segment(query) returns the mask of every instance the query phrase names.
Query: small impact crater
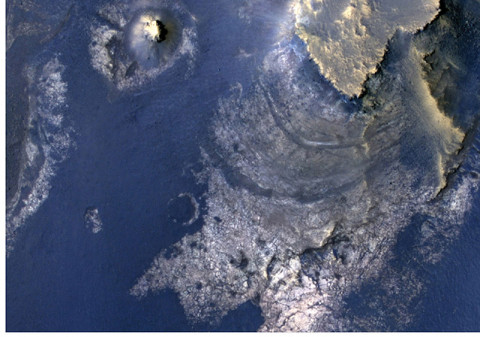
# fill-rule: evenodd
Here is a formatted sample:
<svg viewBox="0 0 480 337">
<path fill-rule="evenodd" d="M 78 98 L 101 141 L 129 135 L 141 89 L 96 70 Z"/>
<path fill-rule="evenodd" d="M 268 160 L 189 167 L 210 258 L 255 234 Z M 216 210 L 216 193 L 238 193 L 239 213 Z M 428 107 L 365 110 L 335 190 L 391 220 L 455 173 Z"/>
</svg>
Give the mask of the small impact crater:
<svg viewBox="0 0 480 337">
<path fill-rule="evenodd" d="M 181 193 L 175 198 L 170 200 L 168 204 L 168 217 L 173 223 L 177 223 L 186 226 L 190 225 L 198 219 L 199 215 L 199 204 L 191 194 L 187 193 Z"/>
</svg>

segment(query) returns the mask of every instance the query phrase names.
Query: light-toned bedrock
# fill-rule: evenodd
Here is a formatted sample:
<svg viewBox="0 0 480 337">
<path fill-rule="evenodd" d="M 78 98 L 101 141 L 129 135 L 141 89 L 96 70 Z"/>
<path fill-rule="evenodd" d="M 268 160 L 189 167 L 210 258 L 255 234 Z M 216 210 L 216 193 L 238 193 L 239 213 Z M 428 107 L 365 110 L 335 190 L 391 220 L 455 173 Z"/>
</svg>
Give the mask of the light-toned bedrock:
<svg viewBox="0 0 480 337">
<path fill-rule="evenodd" d="M 340 91 L 348 96 L 359 96 L 362 92 L 364 83 L 369 75 L 375 73 L 377 66 L 385 54 L 388 41 L 398 29 L 413 33 L 424 28 L 437 14 L 439 10 L 439 0 L 408 0 L 404 1 L 388 0 L 377 1 L 369 0 L 295 0 L 292 5 L 296 18 L 296 33 L 307 44 L 309 53 L 317 64 L 321 73 Z"/>
<path fill-rule="evenodd" d="M 247 93 L 235 87 L 230 97 L 221 99 L 212 130 L 215 151 L 204 151 L 205 172 L 200 176 L 208 181 L 207 208 L 202 231 L 186 236 L 172 247 L 171 252 L 161 252 L 130 292 L 139 297 L 168 287 L 176 291 L 188 317 L 194 322 L 206 320 L 215 322 L 248 299 L 260 304 L 265 321 L 260 330 L 267 331 L 352 330 L 351 322 L 342 316 L 342 297 L 360 287 L 363 281 L 377 277 L 387 270 L 387 263 L 399 232 L 409 224 L 414 213 L 427 214 L 438 226 L 435 231 L 447 231 L 454 236 L 454 229 L 470 206 L 471 195 L 479 182 L 466 176 L 457 189 L 451 189 L 440 200 L 435 198 L 445 187 L 447 173 L 458 165 L 457 153 L 465 136 L 437 107 L 422 76 L 422 56 L 412 44 L 412 34 L 398 32 L 391 44 L 393 58 L 387 69 L 370 80 L 363 110 L 348 102 L 322 79 L 315 76 L 315 70 L 301 44 L 287 43 L 272 51 L 265 59 L 263 73 Z M 414 275 L 407 279 L 393 275 L 387 281 L 401 288 L 404 281 L 417 280 Z M 414 282 L 408 302 L 421 292 L 421 280 Z M 406 306 L 398 313 L 406 325 L 411 318 Z M 434 236 L 429 236 L 426 223 L 425 240 L 434 240 Z M 437 253 L 434 249 L 424 253 L 432 258 Z"/>
<path fill-rule="evenodd" d="M 100 232 L 103 228 L 103 224 L 100 216 L 98 208 L 90 206 L 91 207 L 87 207 L 84 213 L 84 222 L 86 229 L 90 231 L 94 234 L 96 234 Z"/>
<path fill-rule="evenodd" d="M 66 117 L 68 85 L 64 80 L 64 73 L 66 68 L 61 62 L 61 55 L 50 55 L 50 57 L 40 57 L 24 68 L 22 75 L 27 78 L 28 86 L 26 90 L 28 97 L 28 133 L 25 143 L 24 156 L 19 175 L 18 188 L 11 200 L 7 203 L 6 222 L 6 251 L 8 256 L 13 249 L 18 230 L 23 226 L 28 218 L 33 215 L 48 197 L 51 187 L 51 179 L 55 176 L 58 164 L 64 161 L 68 156 L 71 149 L 75 144 L 73 138 L 75 131 L 71 125 L 71 121 Z"/>
<path fill-rule="evenodd" d="M 203 228 L 198 232 L 184 237 L 167 251 L 161 252 L 131 290 L 131 294 L 139 298 L 168 287 L 176 292 L 191 322 L 208 321 L 214 323 L 249 299 L 260 306 L 264 320 L 261 331 L 303 331 L 380 330 L 389 328 L 387 320 L 393 318 L 396 329 L 406 328 L 413 318 L 411 306 L 424 290 L 424 281 L 415 269 L 395 269 L 390 265 L 400 233 L 413 223 L 419 228 L 412 251 L 420 263 L 433 264 L 439 261 L 447 244 L 456 238 L 479 186 L 478 174 L 469 174 L 480 170 L 479 156 L 475 148 L 480 140 L 474 125 L 467 129 L 460 127 L 438 103 L 432 93 L 436 83 L 427 81 L 427 53 L 419 38 L 407 30 L 397 30 L 389 39 L 389 51 L 380 69 L 366 81 L 363 99 L 350 101 L 321 76 L 316 63 L 312 62 L 308 44 L 284 32 L 280 41 L 270 48 L 257 77 L 246 90 L 239 83 L 227 96 L 219 99 L 211 130 L 212 145 L 203 150 L 204 171 L 197 177 L 208 184 Z M 370 319 L 345 314 L 345 298 L 375 279 L 388 298 L 380 305 L 382 299 L 372 304 L 378 314 Z M 472 120 L 480 111 L 472 111 Z"/>
<path fill-rule="evenodd" d="M 135 89 L 150 83 L 162 73 L 182 60 L 185 62 L 183 75 L 188 77 L 192 69 L 196 51 L 196 41 L 197 37 L 195 19 L 179 1 L 119 1 L 108 4 L 98 10 L 99 19 L 94 21 L 90 28 L 91 32 L 91 42 L 89 46 L 92 66 L 110 82 L 118 90 L 126 90 Z"/>
</svg>

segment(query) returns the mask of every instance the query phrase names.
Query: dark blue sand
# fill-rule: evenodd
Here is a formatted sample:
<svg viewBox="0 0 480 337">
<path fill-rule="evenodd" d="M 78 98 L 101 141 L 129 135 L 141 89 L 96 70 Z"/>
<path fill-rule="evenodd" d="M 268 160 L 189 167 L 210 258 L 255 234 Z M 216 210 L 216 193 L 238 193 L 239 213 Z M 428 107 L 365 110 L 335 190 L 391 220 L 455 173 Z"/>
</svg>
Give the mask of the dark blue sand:
<svg viewBox="0 0 480 337">
<path fill-rule="evenodd" d="M 233 68 L 228 58 L 215 56 L 224 53 L 235 54 L 239 44 L 228 38 L 230 31 L 247 44 L 262 43 L 261 36 L 255 41 L 249 40 L 238 24 L 199 5 L 189 7 L 202 22 L 209 22 L 209 26 L 198 26 L 198 33 L 201 37 L 195 75 L 186 81 L 184 75 L 185 63 L 166 71 L 154 90 L 134 96 L 130 93 L 119 95 L 109 88 L 107 82 L 90 66 L 88 26 L 82 27 L 83 18 L 93 16 L 97 4 L 77 3 L 68 23 L 56 39 L 43 46 L 45 56 L 32 55 L 30 60 L 52 56 L 60 50 L 59 61 L 66 65 L 65 80 L 68 84 L 68 121 L 74 126 L 76 146 L 67 160 L 60 165 L 48 198 L 33 217 L 29 218 L 17 238 L 14 251 L 7 260 L 7 331 L 178 331 L 209 330 L 256 331 L 263 321 L 258 307 L 249 302 L 232 312 L 217 326 L 189 324 L 175 293 L 167 290 L 141 300 L 129 295 L 129 290 L 159 252 L 179 240 L 186 234 L 198 231 L 202 224 L 202 217 L 189 226 L 171 223 L 172 216 L 182 220 L 183 214 L 172 214 L 176 209 L 167 206 L 170 200 L 185 192 L 192 194 L 203 209 L 204 203 L 201 197 L 207 187 L 196 184 L 191 171 L 201 170 L 199 145 L 207 141 L 209 121 L 217 103 L 217 97 L 224 95 L 235 82 L 249 83 L 251 73 Z M 87 207 L 97 207 L 104 229 L 95 235 L 85 227 L 83 216 Z M 7 55 L 10 61 L 23 54 L 28 46 L 16 43 Z M 221 36 L 213 36 L 212 31 L 228 32 Z"/>
<path fill-rule="evenodd" d="M 428 288 L 421 307 L 421 311 L 415 323 L 410 327 L 410 331 L 480 331 L 480 258 L 480 247 L 479 243 L 480 237 L 480 196 L 476 195 L 475 206 L 464 225 L 462 232 L 459 238 L 454 244 L 438 266 L 430 274 Z"/>
<path fill-rule="evenodd" d="M 259 32 L 269 33 L 268 27 L 259 27 L 258 36 L 242 29 L 242 23 L 221 12 L 228 12 L 228 1 L 217 4 L 214 9 L 206 7 L 202 1 L 191 1 L 188 6 L 200 22 L 209 22 L 198 26 L 199 48 L 194 75 L 185 82 L 181 65 L 167 70 L 154 92 L 147 92 L 134 97 L 129 94 L 113 95 L 105 80 L 90 66 L 87 48 L 89 41 L 87 26 L 81 26 L 92 16 L 97 5 L 91 2 L 78 2 L 74 7 L 71 18 L 57 37 L 41 47 L 31 44 L 35 48 L 42 48 L 48 57 L 60 51 L 59 59 L 67 68 L 64 74 L 69 87 L 67 120 L 74 126 L 76 147 L 72 150 L 69 158 L 59 166 L 57 174 L 51 181 L 50 195 L 34 215 L 28 219 L 16 240 L 15 248 L 6 263 L 6 331 L 256 331 L 263 322 L 260 309 L 250 301 L 231 312 L 217 325 L 189 323 L 175 293 L 168 289 L 139 300 L 128 294 L 129 290 L 149 266 L 154 256 L 189 233 L 197 232 L 203 226 L 201 217 L 189 227 L 171 223 L 172 213 L 186 207 L 168 207 L 169 201 L 185 191 L 195 196 L 202 209 L 205 205 L 202 196 L 207 187 L 196 184 L 190 170 L 201 171 L 199 144 L 208 144 L 210 120 L 219 96 L 224 96 L 233 84 L 241 82 L 246 90 L 255 72 L 253 63 L 239 70 L 230 61 L 240 46 L 248 51 L 267 42 Z M 411 330 L 480 330 L 479 306 L 480 254 L 480 197 L 476 197 L 475 206 L 463 228 L 462 234 L 439 265 L 429 270 L 427 291 L 417 309 L 419 314 Z M 95 235 L 85 227 L 83 216 L 87 207 L 96 207 L 103 223 L 103 230 Z M 16 43 L 7 54 L 7 63 L 25 54 L 27 64 L 36 58 L 35 53 L 25 53 L 26 44 Z M 360 310 L 362 299 L 370 292 L 368 284 L 360 295 L 348 299 L 352 311 Z M 211 32 L 223 32 L 219 37 Z M 264 59 L 260 51 L 257 60 Z"/>
</svg>

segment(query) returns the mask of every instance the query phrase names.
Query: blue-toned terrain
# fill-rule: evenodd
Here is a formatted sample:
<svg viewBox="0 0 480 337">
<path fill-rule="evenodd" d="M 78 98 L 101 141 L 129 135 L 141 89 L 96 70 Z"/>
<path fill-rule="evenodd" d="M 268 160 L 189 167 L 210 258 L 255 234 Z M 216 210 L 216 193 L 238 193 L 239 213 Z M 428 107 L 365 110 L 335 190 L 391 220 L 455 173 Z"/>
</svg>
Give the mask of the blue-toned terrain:
<svg viewBox="0 0 480 337">
<path fill-rule="evenodd" d="M 83 1 L 7 0 L 6 93 L 6 331 L 480 331 L 480 246 L 480 0 L 408 0 L 402 5 L 392 0 L 305 0 L 259 1 L 121 0 Z"/>
</svg>

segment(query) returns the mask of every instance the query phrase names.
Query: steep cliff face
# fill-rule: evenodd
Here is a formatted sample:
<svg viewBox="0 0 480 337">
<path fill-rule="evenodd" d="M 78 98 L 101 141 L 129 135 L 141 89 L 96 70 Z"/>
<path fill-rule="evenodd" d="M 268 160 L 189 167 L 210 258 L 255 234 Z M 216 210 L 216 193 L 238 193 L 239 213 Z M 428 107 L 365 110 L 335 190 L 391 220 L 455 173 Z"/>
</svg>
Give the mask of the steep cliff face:
<svg viewBox="0 0 480 337">
<path fill-rule="evenodd" d="M 436 16 L 439 10 L 439 0 L 421 1 L 417 0 L 407 1 L 371 1 L 367 0 L 349 1 L 330 1 L 320 0 L 318 1 L 299 1 L 294 4 L 294 9 L 296 17 L 296 32 L 307 44 L 308 51 L 313 59 L 317 64 L 321 73 L 341 92 L 351 97 L 360 95 L 367 77 L 375 72 L 385 53 L 387 43 L 397 30 L 414 33 L 420 30 Z"/>
<path fill-rule="evenodd" d="M 19 230 L 31 219 L 35 228 L 13 267 L 39 260 L 34 273 L 15 271 L 37 287 L 21 296 L 29 307 L 29 295 L 41 289 L 32 312 L 19 305 L 11 316 L 19 324 L 34 311 L 39 322 L 42 294 L 60 311 L 68 300 L 55 287 L 70 291 L 84 282 L 87 291 L 124 304 L 144 305 L 141 299 L 168 288 L 175 292 L 193 329 L 206 322 L 214 325 L 247 302 L 258 306 L 263 318 L 261 331 L 402 330 L 410 325 L 426 285 L 421 269 L 438 263 L 451 242 L 457 238 L 480 186 L 480 0 L 265 0 L 219 1 L 218 9 L 197 1 L 103 1 L 98 4 L 11 0 L 7 12 L 7 254 L 13 253 Z M 71 321 L 93 302 L 79 291 Z M 51 241 L 57 245 L 34 260 Z M 34 216 L 43 204 L 50 204 L 46 211 Z M 54 273 L 44 277 L 43 265 Z M 94 324 L 105 324 L 97 316 Z"/>
</svg>

